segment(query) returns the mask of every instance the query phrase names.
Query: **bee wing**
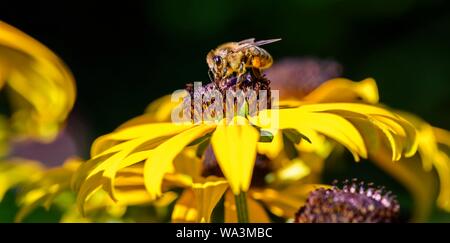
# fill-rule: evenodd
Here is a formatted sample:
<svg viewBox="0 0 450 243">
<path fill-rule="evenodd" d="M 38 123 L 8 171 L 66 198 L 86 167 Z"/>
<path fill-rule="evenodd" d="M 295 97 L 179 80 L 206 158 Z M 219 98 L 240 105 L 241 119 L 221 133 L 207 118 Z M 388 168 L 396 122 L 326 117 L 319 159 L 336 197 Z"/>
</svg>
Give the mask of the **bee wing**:
<svg viewBox="0 0 450 243">
<path fill-rule="evenodd" d="M 246 39 L 238 42 L 239 45 L 248 44 L 253 44 L 255 40 L 255 38 L 248 38 L 250 39 Z"/>
<path fill-rule="evenodd" d="M 238 42 L 239 43 L 239 47 L 238 50 L 241 50 L 247 48 L 251 46 L 260 46 L 268 44 L 279 41 L 282 39 L 280 38 L 274 39 L 262 40 L 254 42 L 255 38 L 250 38 L 252 39 L 248 39 Z"/>
<path fill-rule="evenodd" d="M 261 40 L 260 41 L 254 42 L 253 45 L 258 46 L 269 44 L 275 42 L 282 40 L 281 38 L 279 38 L 275 39 Z"/>
</svg>

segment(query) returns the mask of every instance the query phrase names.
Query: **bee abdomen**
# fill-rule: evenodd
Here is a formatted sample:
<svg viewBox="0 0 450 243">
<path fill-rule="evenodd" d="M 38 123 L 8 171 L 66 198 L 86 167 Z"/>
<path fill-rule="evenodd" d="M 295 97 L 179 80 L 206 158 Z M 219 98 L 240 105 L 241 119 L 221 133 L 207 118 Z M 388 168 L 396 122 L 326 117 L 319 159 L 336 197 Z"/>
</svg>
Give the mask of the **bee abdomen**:
<svg viewBox="0 0 450 243">
<path fill-rule="evenodd" d="M 252 67 L 255 68 L 261 69 L 265 69 L 270 67 L 273 61 L 271 56 L 268 52 L 261 48 L 257 47 L 250 47 L 247 51 L 247 65 Z"/>
</svg>

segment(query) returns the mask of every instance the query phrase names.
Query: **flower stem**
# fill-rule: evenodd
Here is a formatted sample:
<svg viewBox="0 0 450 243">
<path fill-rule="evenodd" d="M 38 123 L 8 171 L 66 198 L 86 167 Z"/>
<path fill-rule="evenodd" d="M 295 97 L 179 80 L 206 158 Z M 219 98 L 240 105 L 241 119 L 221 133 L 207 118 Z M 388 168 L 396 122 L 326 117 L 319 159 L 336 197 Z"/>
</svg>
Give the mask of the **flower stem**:
<svg viewBox="0 0 450 243">
<path fill-rule="evenodd" d="M 247 223 L 249 222 L 248 215 L 248 211 L 246 193 L 241 191 L 239 195 L 235 195 L 235 201 L 237 213 L 238 222 L 241 223 Z"/>
</svg>

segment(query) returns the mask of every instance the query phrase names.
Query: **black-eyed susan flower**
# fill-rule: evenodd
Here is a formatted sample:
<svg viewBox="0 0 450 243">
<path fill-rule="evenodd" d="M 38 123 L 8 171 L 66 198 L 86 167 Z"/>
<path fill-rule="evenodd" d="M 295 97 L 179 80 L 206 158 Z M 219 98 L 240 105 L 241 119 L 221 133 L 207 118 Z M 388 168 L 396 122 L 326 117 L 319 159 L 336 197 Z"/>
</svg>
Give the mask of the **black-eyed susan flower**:
<svg viewBox="0 0 450 243">
<path fill-rule="evenodd" d="M 231 120 L 224 119 L 214 123 L 189 123 L 177 124 L 169 122 L 159 122 L 149 114 L 133 119 L 121 126 L 115 131 L 97 139 L 92 146 L 91 159 L 80 167 L 73 181 L 74 189 L 78 191 L 81 205 L 90 193 L 100 188 L 106 190 L 116 200 L 115 179 L 119 171 L 133 165 L 143 164 L 143 175 L 145 187 L 152 201 L 162 195 L 165 182 L 169 180 L 170 176 L 178 173 L 174 164 L 176 157 L 194 146 L 205 148 L 210 144 L 221 171 L 236 199 L 246 201 L 246 197 L 241 197 L 251 189 L 252 176 L 255 171 L 255 163 L 258 154 L 270 154 L 274 156 L 284 150 L 283 138 L 287 137 L 295 147 L 302 138 L 310 142 L 319 151 L 324 137 L 343 145 L 351 152 L 356 160 L 367 157 L 372 144 L 365 142 L 363 137 L 377 135 L 385 138 L 392 151 L 392 160 L 398 160 L 404 156 L 412 156 L 417 148 L 417 143 L 415 129 L 409 122 L 385 109 L 368 104 L 356 103 L 330 103 L 335 88 L 349 92 L 343 96 L 341 91 L 334 98 L 340 101 L 345 100 L 351 101 L 357 98 L 361 98 L 376 102 L 378 94 L 372 92 L 376 87 L 372 78 L 357 84 L 343 78 L 324 85 L 301 101 L 289 101 L 280 108 L 264 110 L 253 116 L 238 115 Z M 225 183 L 216 181 L 191 180 L 186 178 L 184 183 L 197 190 L 205 190 L 217 187 L 224 193 Z M 279 117 L 279 123 L 272 127 L 269 117 Z M 264 141 L 263 132 L 270 134 L 270 141 Z M 204 149 L 195 149 L 202 157 Z M 208 221 L 203 217 L 195 216 L 202 221 Z M 183 160 L 189 166 L 192 160 Z M 264 200 L 260 193 L 256 198 Z M 314 104 L 314 101 L 325 102 L 320 104 Z M 288 165 L 296 160 L 287 161 Z M 208 205 L 216 205 L 210 201 Z M 240 206 L 236 205 L 238 212 Z M 154 106 L 151 110 L 156 111 Z"/>
<path fill-rule="evenodd" d="M 11 117 L 1 119 L 7 121 L 5 124 L 6 137 L 21 138 L 25 137 L 41 139 L 48 141 L 55 137 L 61 126 L 64 122 L 75 101 L 75 84 L 73 76 L 66 66 L 55 54 L 40 43 L 19 30 L 9 25 L 4 22 L 0 21 L 0 88 L 8 92 L 11 101 L 12 113 Z"/>
</svg>

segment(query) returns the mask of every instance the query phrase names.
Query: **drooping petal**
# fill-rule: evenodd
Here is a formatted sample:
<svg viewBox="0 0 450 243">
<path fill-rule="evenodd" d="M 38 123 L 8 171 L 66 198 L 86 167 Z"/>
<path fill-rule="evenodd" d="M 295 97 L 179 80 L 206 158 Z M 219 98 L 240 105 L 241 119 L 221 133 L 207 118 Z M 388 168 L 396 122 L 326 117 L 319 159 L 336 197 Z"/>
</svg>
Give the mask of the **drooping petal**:
<svg viewBox="0 0 450 243">
<path fill-rule="evenodd" d="M 201 125 L 192 128 L 172 137 L 154 149 L 153 149 L 150 157 L 146 160 L 144 170 L 145 185 L 151 196 L 155 198 L 161 194 L 161 186 L 164 174 L 168 172 L 175 158 L 189 143 L 211 131 L 216 127 L 212 125 Z"/>
<path fill-rule="evenodd" d="M 422 119 L 412 114 L 399 111 L 398 112 L 415 126 L 418 131 L 418 138 L 419 142 L 418 146 L 418 150 L 423 166 L 426 171 L 430 171 L 433 167 L 437 171 L 440 182 L 440 190 L 437 202 L 440 207 L 450 212 L 450 164 L 449 151 L 450 145 L 447 143 L 450 139 L 450 133 L 446 130 L 435 128 Z"/>
<path fill-rule="evenodd" d="M 389 154 L 390 153 L 389 149 L 385 147 L 379 149 L 371 155 L 372 161 L 382 169 L 388 173 L 394 178 L 398 180 L 411 194 L 413 198 L 413 207 L 412 222 L 422 222 L 427 219 L 433 207 L 435 195 L 438 189 L 438 186 L 435 182 L 434 174 L 423 170 L 419 156 L 416 156 L 412 158 L 403 158 L 400 160 L 393 163 Z"/>
<path fill-rule="evenodd" d="M 270 220 L 264 208 L 256 201 L 250 197 L 247 197 L 247 201 L 249 220 L 250 223 L 270 223 Z M 226 193 L 225 197 L 224 208 L 225 223 L 238 223 L 236 208 L 235 201 L 233 193 Z"/>
<path fill-rule="evenodd" d="M 450 131 L 441 128 L 435 127 L 433 127 L 433 133 L 434 133 L 437 140 L 439 144 L 446 145 L 444 146 L 450 147 Z"/>
<path fill-rule="evenodd" d="M 105 179 L 100 171 L 89 178 L 82 184 L 77 193 L 77 197 L 76 202 L 78 209 L 82 215 L 85 215 L 85 203 L 89 198 L 91 196 L 102 187 L 103 184 L 106 183 L 106 179 Z"/>
<path fill-rule="evenodd" d="M 2 71 L 0 73 L 0 88 L 7 80 L 6 85 L 11 88 L 11 94 L 13 110 L 11 124 L 14 130 L 19 135 L 27 136 L 49 140 L 53 139 L 64 122 L 75 101 L 75 82 L 71 73 L 64 63 L 52 52 L 39 42 L 15 28 L 5 23 L 0 21 L 0 68 Z"/>
<path fill-rule="evenodd" d="M 228 187 L 228 184 L 226 180 L 221 179 L 213 177 L 209 177 L 201 182 L 197 182 L 193 183 L 192 188 L 194 195 L 196 203 L 198 214 L 197 222 L 206 223 L 210 222 L 212 213 L 217 204 L 224 194 Z"/>
<path fill-rule="evenodd" d="M 304 106 L 300 107 L 315 112 L 329 112 L 343 116 L 345 118 L 350 118 L 361 117 L 368 120 L 384 132 L 387 137 L 388 132 L 392 138 L 390 143 L 393 150 L 396 144 L 401 145 L 398 149 L 400 155 L 403 154 L 407 157 L 414 155 L 417 150 L 418 142 L 416 135 L 416 130 L 412 124 L 400 116 L 393 113 L 382 107 L 362 104 L 350 103 L 333 103 L 331 104 L 319 104 Z M 393 152 L 393 160 L 397 160 L 401 156 L 397 156 Z"/>
<path fill-rule="evenodd" d="M 110 134 L 102 136 L 95 141 L 92 147 L 93 158 L 82 164 L 73 177 L 73 187 L 75 191 L 79 191 L 79 188 L 92 176 L 102 171 L 101 180 L 106 180 L 102 188 L 109 192 L 111 197 L 115 199 L 115 190 L 114 183 L 116 174 L 119 170 L 137 163 L 144 161 L 152 155 L 154 149 L 159 145 L 176 134 L 186 130 L 192 127 L 192 125 L 186 125 L 167 123 L 155 123 L 129 127 L 118 130 Z"/>
<path fill-rule="evenodd" d="M 311 111 L 301 109 L 303 107 L 288 109 L 272 110 L 270 116 L 279 115 L 279 129 L 288 129 L 292 128 L 303 134 L 307 137 L 317 137 L 316 133 L 319 132 L 335 140 L 348 148 L 350 152 L 354 155 L 355 160 L 359 160 L 359 155 L 366 159 L 367 155 L 367 149 L 361 136 L 357 129 L 347 120 L 341 116 L 334 114 L 322 112 L 309 112 Z M 311 141 L 312 143 L 316 143 L 318 141 Z"/>
<path fill-rule="evenodd" d="M 318 132 L 332 138 L 349 149 L 357 160 L 359 156 L 367 158 L 367 148 L 371 148 L 372 144 L 365 144 L 361 135 L 367 134 L 363 131 L 359 130 L 359 123 L 369 123 L 363 126 L 371 130 L 380 131 L 387 140 L 392 150 L 392 160 L 398 160 L 403 155 L 408 158 L 413 155 L 417 149 L 418 141 L 416 134 L 416 130 L 412 124 L 403 118 L 383 108 L 365 104 L 347 103 L 326 103 L 322 104 L 317 104 L 303 105 L 297 108 L 293 108 L 274 110 L 268 110 L 260 112 L 257 116 L 249 119 L 257 125 L 273 128 L 279 127 L 280 129 L 289 128 L 294 128 L 307 137 L 315 135 L 314 133 Z M 374 141 L 379 141 L 378 136 Z M 278 120 L 273 118 L 278 116 Z"/>
<path fill-rule="evenodd" d="M 223 173 L 227 179 L 233 192 L 237 195 L 242 191 L 247 191 L 250 185 L 254 165 L 256 156 L 256 149 L 259 138 L 259 134 L 256 129 L 249 125 L 247 121 L 237 122 L 238 124 L 233 123 L 229 124 L 221 123 L 217 127 L 212 136 L 211 141 L 213 149 L 219 165 Z"/>
</svg>

